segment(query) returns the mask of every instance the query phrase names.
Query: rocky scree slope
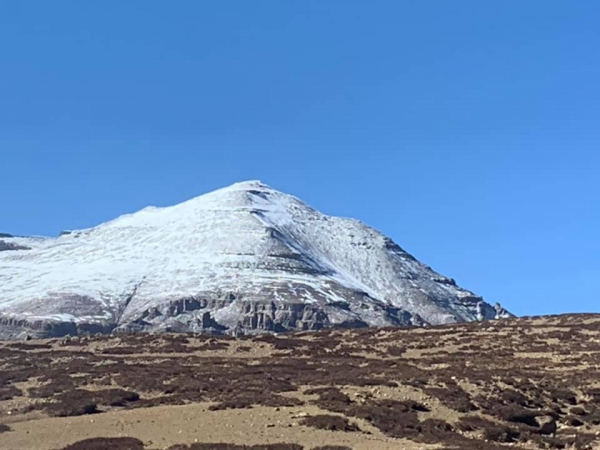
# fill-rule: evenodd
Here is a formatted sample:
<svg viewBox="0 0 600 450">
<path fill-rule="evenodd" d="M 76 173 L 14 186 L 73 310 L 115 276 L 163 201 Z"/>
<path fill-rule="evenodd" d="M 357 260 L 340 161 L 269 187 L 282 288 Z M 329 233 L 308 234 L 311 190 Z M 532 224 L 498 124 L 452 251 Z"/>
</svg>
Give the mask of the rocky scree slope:
<svg viewBox="0 0 600 450">
<path fill-rule="evenodd" d="M 5 234 L 0 241 L 0 338 L 18 338 L 26 334 L 38 337 L 94 332 L 169 331 L 241 334 L 268 331 L 305 330 L 327 327 L 398 326 L 452 323 L 511 316 L 498 305 L 493 307 L 471 292 L 457 286 L 453 280 L 435 272 L 380 233 L 356 220 L 326 216 L 295 198 L 256 181 L 238 183 L 171 207 L 161 208 L 150 207 L 89 229 L 63 233 L 59 238 L 15 237 Z"/>
</svg>

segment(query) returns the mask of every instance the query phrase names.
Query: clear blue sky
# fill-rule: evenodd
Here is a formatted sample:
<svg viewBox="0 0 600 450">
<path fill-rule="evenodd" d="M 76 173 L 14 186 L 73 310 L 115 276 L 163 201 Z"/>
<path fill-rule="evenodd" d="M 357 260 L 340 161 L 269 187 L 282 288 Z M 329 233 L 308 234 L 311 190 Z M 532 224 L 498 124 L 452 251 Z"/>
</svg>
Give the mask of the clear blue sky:
<svg viewBox="0 0 600 450">
<path fill-rule="evenodd" d="M 358 218 L 386 233 L 418 258 L 493 302 L 498 301 L 519 315 L 577 311 L 600 312 L 600 293 L 600 2 L 596 0 L 424 1 L 306 1 L 33 1 L 0 2 L 0 230 L 17 234 L 55 235 L 64 229 L 88 227 L 150 204 L 169 205 L 240 180 L 257 179 L 298 196 L 323 212 Z"/>
</svg>

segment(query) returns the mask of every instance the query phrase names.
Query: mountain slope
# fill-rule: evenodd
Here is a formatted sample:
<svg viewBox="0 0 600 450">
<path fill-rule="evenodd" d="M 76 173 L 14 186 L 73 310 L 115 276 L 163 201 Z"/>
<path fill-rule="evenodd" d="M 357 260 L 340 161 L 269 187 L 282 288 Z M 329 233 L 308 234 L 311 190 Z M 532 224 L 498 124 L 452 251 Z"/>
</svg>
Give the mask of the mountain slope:
<svg viewBox="0 0 600 450">
<path fill-rule="evenodd" d="M 325 216 L 297 199 L 258 182 L 252 181 L 236 184 L 168 208 L 148 208 L 89 229 L 71 232 L 56 238 L 3 238 L 4 247 L 0 247 L 0 315 L 3 335 L 10 337 L 25 330 L 41 335 L 66 334 L 80 331 L 143 330 L 250 332 L 257 330 L 312 329 L 328 326 L 371 326 L 448 323 L 492 318 L 509 313 L 493 308 L 476 295 L 457 286 L 454 281 L 438 274 L 418 261 L 380 233 L 354 220 Z"/>
</svg>

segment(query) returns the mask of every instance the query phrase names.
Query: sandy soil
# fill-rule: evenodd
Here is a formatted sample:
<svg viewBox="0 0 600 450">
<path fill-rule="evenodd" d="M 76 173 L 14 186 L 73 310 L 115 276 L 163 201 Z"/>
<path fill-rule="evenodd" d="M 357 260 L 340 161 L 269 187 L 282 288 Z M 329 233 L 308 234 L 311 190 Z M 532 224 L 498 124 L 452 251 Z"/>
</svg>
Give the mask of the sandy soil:
<svg viewBox="0 0 600 450">
<path fill-rule="evenodd" d="M 175 444 L 191 444 L 197 442 L 248 444 L 270 444 L 280 442 L 291 442 L 300 444 L 308 448 L 325 445 L 345 445 L 357 450 L 388 450 L 404 448 L 408 450 L 435 447 L 387 437 L 374 428 L 374 435 L 362 433 L 344 433 L 306 428 L 298 425 L 299 415 L 327 413 L 315 407 L 282 408 L 278 411 L 267 407 L 258 407 L 246 410 L 208 411 L 208 404 L 192 404 L 181 406 L 162 406 L 143 409 L 115 411 L 97 415 L 62 418 L 41 418 L 9 423 L 14 432 L 0 434 L 0 445 L 2 449 L 9 450 L 36 449 L 41 450 L 53 450 L 84 439 L 95 437 L 135 437 L 143 441 L 149 449 L 166 449 Z"/>
</svg>

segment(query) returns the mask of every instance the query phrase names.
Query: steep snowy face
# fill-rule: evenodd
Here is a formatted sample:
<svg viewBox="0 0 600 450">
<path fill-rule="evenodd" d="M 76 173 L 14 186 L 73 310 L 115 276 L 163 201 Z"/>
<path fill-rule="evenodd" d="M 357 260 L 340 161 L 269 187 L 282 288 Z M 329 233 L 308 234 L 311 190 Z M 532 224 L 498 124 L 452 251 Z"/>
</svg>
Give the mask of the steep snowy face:
<svg viewBox="0 0 600 450">
<path fill-rule="evenodd" d="M 432 324 L 492 318 L 509 313 L 492 308 L 480 298 L 422 264 L 383 235 L 357 221 L 323 215 L 291 196 L 277 191 L 257 181 L 236 184 L 168 208 L 148 208 L 90 229 L 75 231 L 56 238 L 23 238 L 5 237 L 0 240 L 0 318 L 4 335 L 9 337 L 26 329 L 34 329 L 39 334 L 61 334 L 87 330 L 156 330 L 232 332 L 236 333 L 343 326 Z"/>
</svg>

